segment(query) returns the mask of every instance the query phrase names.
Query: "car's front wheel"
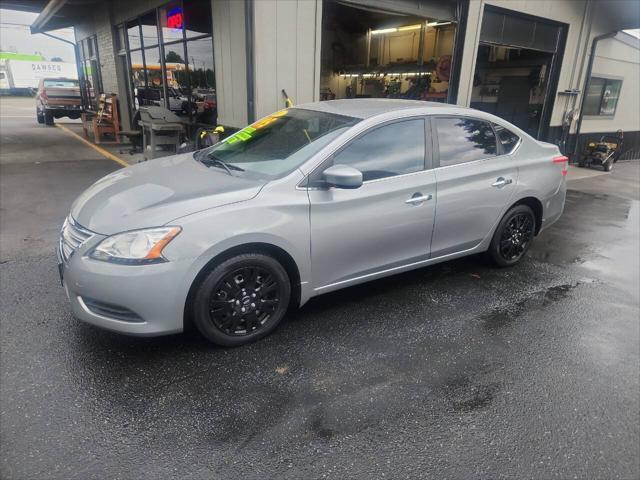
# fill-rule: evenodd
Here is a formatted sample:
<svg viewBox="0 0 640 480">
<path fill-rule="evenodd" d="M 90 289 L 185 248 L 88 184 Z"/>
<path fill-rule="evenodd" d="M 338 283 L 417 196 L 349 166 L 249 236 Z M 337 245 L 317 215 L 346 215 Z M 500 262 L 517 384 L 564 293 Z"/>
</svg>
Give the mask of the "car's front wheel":
<svg viewBox="0 0 640 480">
<path fill-rule="evenodd" d="M 509 210 L 504 216 L 497 227 L 488 250 L 488 254 L 490 258 L 497 266 L 506 267 L 514 265 L 522 259 L 531 245 L 536 229 L 536 218 L 532 209 L 526 205 L 516 205 Z"/>
<path fill-rule="evenodd" d="M 286 313 L 291 295 L 291 284 L 286 271 L 278 261 L 271 256 L 260 253 L 248 253 L 235 256 L 218 264 L 207 273 L 197 289 L 194 300 L 194 323 L 203 336 L 212 342 L 224 346 L 238 346 L 254 341 L 267 335 L 275 329 Z"/>
</svg>

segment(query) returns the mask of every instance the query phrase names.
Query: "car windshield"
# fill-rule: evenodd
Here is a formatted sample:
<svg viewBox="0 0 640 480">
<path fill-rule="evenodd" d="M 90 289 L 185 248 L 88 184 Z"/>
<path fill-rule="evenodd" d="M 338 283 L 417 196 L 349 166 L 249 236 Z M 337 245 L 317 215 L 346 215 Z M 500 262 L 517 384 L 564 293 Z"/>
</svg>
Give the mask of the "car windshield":
<svg viewBox="0 0 640 480">
<path fill-rule="evenodd" d="M 45 80 L 44 82 L 44 86 L 47 87 L 58 87 L 69 88 L 78 87 L 79 84 L 77 80 Z"/>
<path fill-rule="evenodd" d="M 356 118 L 303 109 L 290 108 L 272 114 L 248 126 L 208 149 L 199 157 L 206 163 L 223 162 L 233 170 L 255 176 L 277 178 L 285 175 L 297 168 L 336 137 L 361 120 Z"/>
</svg>

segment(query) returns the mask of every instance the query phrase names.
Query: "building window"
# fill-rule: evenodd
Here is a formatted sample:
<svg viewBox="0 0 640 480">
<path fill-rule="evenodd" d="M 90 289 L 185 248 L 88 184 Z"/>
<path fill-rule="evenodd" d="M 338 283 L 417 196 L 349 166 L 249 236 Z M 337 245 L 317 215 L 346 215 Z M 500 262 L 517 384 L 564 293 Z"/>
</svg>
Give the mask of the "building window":
<svg viewBox="0 0 640 480">
<path fill-rule="evenodd" d="M 591 77 L 588 87 L 583 111 L 583 115 L 594 116 L 614 116 L 616 109 L 622 85 L 622 80 L 597 77 Z"/>
<path fill-rule="evenodd" d="M 141 106 L 148 105 L 164 106 L 179 115 L 190 117 L 190 121 L 211 124 L 215 124 L 217 120 L 215 94 L 215 82 L 212 37 L 212 22 L 210 2 L 175 0 L 161 7 L 153 10 L 119 27 L 125 33 L 126 50 L 129 61 L 129 72 L 133 103 L 132 107 L 133 113 Z"/>
<path fill-rule="evenodd" d="M 103 91 L 102 79 L 99 60 L 97 42 L 97 38 L 95 35 L 82 40 L 78 44 L 78 48 L 81 62 L 82 72 L 82 95 L 90 108 L 94 109 L 97 108 L 97 100 L 99 96 Z"/>
</svg>

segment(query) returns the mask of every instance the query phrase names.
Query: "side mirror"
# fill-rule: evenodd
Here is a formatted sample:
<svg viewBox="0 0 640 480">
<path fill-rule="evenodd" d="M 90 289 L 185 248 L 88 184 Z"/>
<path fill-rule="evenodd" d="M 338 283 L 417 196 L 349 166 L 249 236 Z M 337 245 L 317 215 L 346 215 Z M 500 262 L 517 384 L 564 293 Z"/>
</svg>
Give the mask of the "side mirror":
<svg viewBox="0 0 640 480">
<path fill-rule="evenodd" d="M 323 173 L 323 178 L 328 185 L 336 188 L 347 189 L 356 189 L 363 185 L 363 173 L 352 167 L 345 165 L 333 165 L 325 170 Z"/>
</svg>

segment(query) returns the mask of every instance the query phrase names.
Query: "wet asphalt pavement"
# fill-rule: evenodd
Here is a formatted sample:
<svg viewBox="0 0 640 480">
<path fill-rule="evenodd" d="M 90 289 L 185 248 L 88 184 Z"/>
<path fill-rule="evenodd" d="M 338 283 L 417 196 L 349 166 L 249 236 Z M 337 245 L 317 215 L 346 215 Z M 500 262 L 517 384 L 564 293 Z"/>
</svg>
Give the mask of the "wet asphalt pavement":
<svg viewBox="0 0 640 480">
<path fill-rule="evenodd" d="M 475 256 L 321 296 L 287 319 L 273 335 L 248 347 L 229 349 L 212 347 L 194 333 L 151 339 L 130 338 L 102 331 L 73 320 L 58 280 L 54 253 L 58 229 L 76 195 L 97 178 L 118 167 L 56 129 L 37 126 L 24 104 L 1 102 L 0 221 L 0 335 L 0 477 L 9 479 L 170 478 L 339 478 L 639 478 L 640 474 L 640 191 L 640 162 L 619 163 L 612 174 L 571 181 L 565 213 L 559 222 L 537 238 L 531 253 L 517 268 L 495 270 Z"/>
</svg>

